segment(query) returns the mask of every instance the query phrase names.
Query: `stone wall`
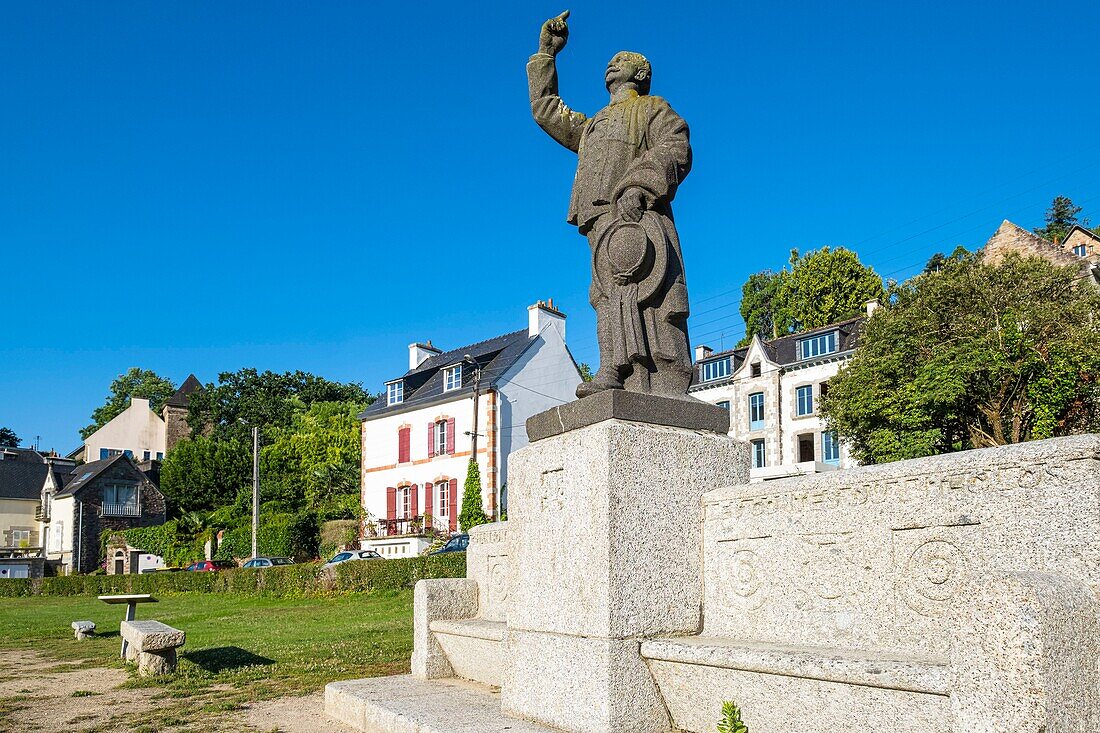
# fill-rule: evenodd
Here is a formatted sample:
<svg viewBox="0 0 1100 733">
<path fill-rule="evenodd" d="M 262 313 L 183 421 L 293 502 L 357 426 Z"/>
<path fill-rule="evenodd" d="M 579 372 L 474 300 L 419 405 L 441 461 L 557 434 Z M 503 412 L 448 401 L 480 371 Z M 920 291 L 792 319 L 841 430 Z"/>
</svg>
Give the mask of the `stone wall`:
<svg viewBox="0 0 1100 733">
<path fill-rule="evenodd" d="M 165 426 L 165 454 L 173 448 L 178 442 L 191 436 L 191 428 L 187 422 L 187 418 L 189 413 L 188 408 L 184 407 L 165 404 L 162 409 L 162 416 Z"/>
<path fill-rule="evenodd" d="M 145 476 L 126 460 L 117 460 L 90 483 L 79 491 L 74 509 L 74 522 L 81 522 L 79 506 L 83 506 L 82 526 L 79 532 L 81 540 L 78 544 L 74 533 L 74 555 L 79 544 L 80 551 L 76 571 L 86 573 L 98 568 L 103 558 L 100 547 L 100 534 L 106 530 L 119 531 L 135 527 L 153 526 L 163 524 L 166 518 L 165 498 Z M 100 516 L 104 486 L 115 481 L 130 483 L 140 483 L 140 515 L 135 517 L 127 516 Z"/>
</svg>

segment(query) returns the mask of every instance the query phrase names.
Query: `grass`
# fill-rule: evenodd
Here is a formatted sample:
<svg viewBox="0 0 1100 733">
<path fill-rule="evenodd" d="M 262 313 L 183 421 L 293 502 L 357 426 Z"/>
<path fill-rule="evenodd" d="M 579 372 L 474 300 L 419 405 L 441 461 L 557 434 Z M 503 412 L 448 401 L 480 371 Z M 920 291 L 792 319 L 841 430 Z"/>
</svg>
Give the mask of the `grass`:
<svg viewBox="0 0 1100 733">
<path fill-rule="evenodd" d="M 138 605 L 137 619 L 155 619 L 187 632 L 176 674 L 155 678 L 132 677 L 125 686 L 147 688 L 160 699 L 157 712 L 140 714 L 126 721 L 135 730 L 164 730 L 165 721 L 172 720 L 176 728 L 233 712 L 244 702 L 313 692 L 336 680 L 407 672 L 411 646 L 412 591 L 346 595 L 333 598 L 293 599 L 262 598 L 233 594 L 186 594 L 161 597 L 159 603 Z M 33 650 L 80 668 L 120 666 L 118 627 L 124 608 L 85 597 L 6 598 L 0 605 L 0 648 Z M 72 620 L 94 620 L 98 636 L 76 642 L 70 627 Z"/>
</svg>

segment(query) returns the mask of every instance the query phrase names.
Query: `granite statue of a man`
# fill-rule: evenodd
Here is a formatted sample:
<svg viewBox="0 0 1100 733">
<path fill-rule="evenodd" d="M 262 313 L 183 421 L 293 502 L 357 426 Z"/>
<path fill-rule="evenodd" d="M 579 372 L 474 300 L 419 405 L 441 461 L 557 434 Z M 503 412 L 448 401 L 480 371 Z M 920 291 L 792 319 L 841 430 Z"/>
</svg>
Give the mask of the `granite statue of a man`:
<svg viewBox="0 0 1100 733">
<path fill-rule="evenodd" d="M 608 63 L 604 78 L 611 102 L 592 118 L 568 108 L 559 96 L 555 56 L 566 46 L 568 11 L 542 24 L 538 52 L 530 58 L 527 68 L 532 113 L 537 124 L 561 145 L 579 154 L 568 218 L 589 240 L 592 264 L 591 305 L 596 309 L 600 366 L 593 380 L 577 387 L 578 398 L 611 388 L 683 398 L 691 381 L 691 363 L 686 324 L 689 311 L 683 260 L 671 208 L 678 186 L 691 169 L 688 126 L 663 98 L 650 95 L 651 65 L 641 53 L 619 52 Z"/>
</svg>

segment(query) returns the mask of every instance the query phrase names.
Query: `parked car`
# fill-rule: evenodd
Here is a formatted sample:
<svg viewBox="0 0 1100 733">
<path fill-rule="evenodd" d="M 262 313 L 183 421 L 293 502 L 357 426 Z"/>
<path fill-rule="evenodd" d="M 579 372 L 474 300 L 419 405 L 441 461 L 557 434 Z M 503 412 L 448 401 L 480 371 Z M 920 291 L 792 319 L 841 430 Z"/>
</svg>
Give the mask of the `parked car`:
<svg viewBox="0 0 1100 733">
<path fill-rule="evenodd" d="M 187 571 L 200 572 L 210 572 L 237 568 L 236 563 L 230 560 L 205 560 L 193 563 L 186 568 Z"/>
<path fill-rule="evenodd" d="M 290 565 L 294 564 L 293 560 L 287 557 L 265 556 L 258 556 L 247 561 L 243 566 L 245 568 L 265 568 L 269 567 Z"/>
<path fill-rule="evenodd" d="M 383 559 L 379 553 L 373 550 L 346 550 L 338 553 L 324 565 L 320 569 L 325 570 L 338 564 L 350 561 L 359 560 L 378 560 Z"/>
<path fill-rule="evenodd" d="M 442 548 L 431 553 L 433 555 L 454 552 L 462 552 L 466 551 L 469 543 L 469 535 L 464 533 L 451 537 Z"/>
</svg>

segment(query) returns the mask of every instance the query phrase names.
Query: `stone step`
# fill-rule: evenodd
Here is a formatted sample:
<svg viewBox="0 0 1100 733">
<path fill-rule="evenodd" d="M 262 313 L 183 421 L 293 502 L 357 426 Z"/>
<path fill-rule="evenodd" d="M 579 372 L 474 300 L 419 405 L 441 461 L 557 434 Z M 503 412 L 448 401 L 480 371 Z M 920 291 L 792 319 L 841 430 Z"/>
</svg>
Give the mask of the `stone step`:
<svg viewBox="0 0 1100 733">
<path fill-rule="evenodd" d="M 325 688 L 325 710 L 329 716 L 363 733 L 558 733 L 556 729 L 510 717 L 501 712 L 500 695 L 496 688 L 456 679 L 425 681 L 406 675 L 332 682 Z"/>
</svg>

